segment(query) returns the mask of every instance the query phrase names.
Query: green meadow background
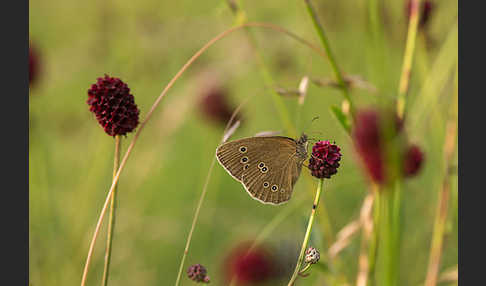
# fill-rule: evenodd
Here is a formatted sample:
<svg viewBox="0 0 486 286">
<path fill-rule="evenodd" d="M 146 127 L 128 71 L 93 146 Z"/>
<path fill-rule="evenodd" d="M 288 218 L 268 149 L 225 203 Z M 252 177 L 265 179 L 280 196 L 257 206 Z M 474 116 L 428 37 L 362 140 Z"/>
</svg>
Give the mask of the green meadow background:
<svg viewBox="0 0 486 286">
<path fill-rule="evenodd" d="M 212 37 L 235 25 L 237 20 L 226 1 L 156 1 L 100 0 L 77 1 L 29 0 L 29 39 L 39 52 L 41 72 L 30 92 L 29 171 L 29 248 L 30 252 L 29 271 L 31 285 L 76 285 L 80 283 L 89 243 L 112 179 L 114 139 L 104 133 L 86 104 L 88 87 L 106 73 L 127 82 L 144 119 L 154 101 L 169 81 L 189 58 Z M 243 123 L 232 138 L 248 137 L 262 131 L 278 131 L 288 135 L 271 97 L 272 88 L 296 89 L 302 77 L 335 78 L 329 62 L 305 46 L 282 34 L 263 28 L 250 28 L 275 86 L 268 86 L 245 30 L 235 32 L 212 47 L 188 69 L 164 98 L 143 131 L 120 178 L 118 192 L 118 208 L 110 277 L 110 285 L 170 285 L 174 283 L 195 208 L 224 128 L 202 116 L 198 100 L 206 85 L 214 79 L 227 88 L 229 100 L 234 107 L 250 97 L 242 111 Z M 426 30 L 419 31 L 410 85 L 407 133 L 410 141 L 419 144 L 427 157 L 419 175 L 405 182 L 402 201 L 402 230 L 399 285 L 422 285 L 426 274 L 438 195 L 444 175 L 443 148 L 446 131 L 445 124 L 452 102 L 457 61 L 457 1 L 437 1 Z M 269 249 L 283 248 L 296 257 L 289 261 L 293 266 L 304 235 L 317 181 L 304 169 L 289 202 L 281 206 L 263 205 L 250 198 L 241 186 L 216 163 L 184 268 L 199 262 L 207 267 L 213 285 L 223 285 L 223 262 L 230 249 L 240 242 L 255 239 L 274 217 L 284 212 L 289 214 L 264 241 Z M 370 1 L 315 1 L 315 5 L 340 67 L 347 74 L 359 76 L 379 89 L 377 93 L 353 88 L 350 94 L 358 107 L 380 106 L 396 97 L 401 70 L 407 29 L 404 1 L 379 1 L 378 25 L 370 24 Z M 310 244 L 320 249 L 323 264 L 332 237 L 347 224 L 359 218 L 360 209 L 369 187 L 351 140 L 330 111 L 331 104 L 340 106 L 343 98 L 339 90 L 310 84 L 300 120 L 296 125 L 297 98 L 282 97 L 296 130 L 321 139 L 335 141 L 342 149 L 343 158 L 337 175 L 326 181 L 318 212 L 325 210 L 332 233 L 324 233 L 322 216 L 318 216 Z M 249 21 L 272 23 L 283 27 L 322 48 L 303 1 L 239 1 Z M 299 285 L 329 285 L 333 274 L 342 278 L 336 285 L 355 285 L 361 234 L 357 233 L 340 255 L 335 274 L 312 269 L 309 277 L 299 280 Z M 440 272 L 457 266 L 457 180 L 454 176 Z M 106 222 L 97 243 L 87 285 L 100 285 L 102 276 L 106 229 Z M 134 134 L 129 134 L 122 142 L 123 154 Z M 192 281 L 183 276 L 182 285 L 194 285 Z"/>
</svg>

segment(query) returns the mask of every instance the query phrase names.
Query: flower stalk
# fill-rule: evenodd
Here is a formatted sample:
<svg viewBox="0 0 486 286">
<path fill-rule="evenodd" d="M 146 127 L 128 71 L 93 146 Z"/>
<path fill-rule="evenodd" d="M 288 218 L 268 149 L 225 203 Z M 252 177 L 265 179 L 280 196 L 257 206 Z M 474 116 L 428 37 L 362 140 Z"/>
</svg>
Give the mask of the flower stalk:
<svg viewBox="0 0 486 286">
<path fill-rule="evenodd" d="M 108 228 L 107 242 L 105 254 L 104 270 L 103 273 L 102 286 L 108 285 L 109 271 L 110 264 L 111 260 L 112 244 L 114 233 L 115 221 L 116 209 L 117 205 L 116 200 L 116 196 L 117 184 L 115 186 L 111 200 L 110 207 L 109 221 Z M 115 138 L 115 149 L 114 158 L 113 177 L 115 177 L 117 171 L 119 166 L 120 159 L 121 139 L 121 135 L 117 135 Z"/>
<path fill-rule="evenodd" d="M 439 282 L 439 269 L 443 248 L 444 237 L 450 201 L 451 191 L 450 172 L 452 165 L 454 152 L 456 147 L 457 133 L 457 116 L 458 92 L 457 88 L 458 80 L 457 70 L 456 69 L 453 103 L 451 106 L 451 114 L 446 126 L 446 134 L 445 143 L 443 149 L 445 170 L 437 204 L 436 215 L 434 223 L 432 240 L 430 250 L 428 268 L 426 277 L 425 286 L 434 286 Z"/>
<path fill-rule="evenodd" d="M 287 286 L 293 286 L 299 274 L 302 264 L 304 260 L 304 254 L 307 247 L 312 229 L 315 216 L 317 207 L 319 203 L 320 197 L 323 187 L 323 178 L 321 178 L 318 183 L 318 184 L 314 201 L 308 223 L 307 228 L 305 235 L 300 252 L 296 266 L 293 274 Z"/>
<path fill-rule="evenodd" d="M 410 0 L 410 14 L 409 23 L 406 44 L 405 53 L 403 61 L 402 70 L 399 85 L 397 104 L 397 113 L 399 118 L 402 119 L 404 116 L 406 105 L 406 95 L 408 91 L 409 87 L 409 83 L 411 74 L 411 68 L 414 54 L 418 23 L 419 23 L 419 14 L 420 0 Z"/>
<path fill-rule="evenodd" d="M 384 285 L 394 286 L 398 285 L 399 272 L 400 240 L 400 228 L 401 221 L 400 217 L 401 207 L 401 182 L 395 181 L 393 189 L 384 189 L 378 194 L 380 207 L 379 223 L 380 233 L 379 241 L 381 256 L 382 268 L 377 274 L 382 276 L 378 280 L 383 281 Z"/>
</svg>

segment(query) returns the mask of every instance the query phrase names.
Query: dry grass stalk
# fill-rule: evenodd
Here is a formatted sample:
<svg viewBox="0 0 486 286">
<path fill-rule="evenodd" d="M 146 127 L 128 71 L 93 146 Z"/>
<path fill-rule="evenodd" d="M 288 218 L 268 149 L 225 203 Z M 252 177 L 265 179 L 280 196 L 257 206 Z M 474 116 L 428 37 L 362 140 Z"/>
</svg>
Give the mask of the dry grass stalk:
<svg viewBox="0 0 486 286">
<path fill-rule="evenodd" d="M 352 238 L 363 226 L 365 232 L 372 232 L 372 225 L 371 213 L 373 202 L 373 196 L 374 195 L 370 194 L 364 199 L 360 214 L 360 218 L 349 223 L 339 231 L 337 235 L 336 240 L 328 250 L 328 254 L 330 259 L 334 259 L 339 253 L 349 245 Z"/>
<path fill-rule="evenodd" d="M 373 84 L 365 80 L 359 75 L 345 75 L 344 80 L 345 84 L 350 88 L 357 88 L 361 89 L 366 90 L 372 93 L 377 93 L 377 88 Z M 330 87 L 339 88 L 341 87 L 337 81 L 333 79 L 329 78 L 311 78 L 311 82 L 318 86 L 323 87 Z"/>
<path fill-rule="evenodd" d="M 374 199 L 374 193 L 369 193 L 365 199 L 363 205 L 361 209 L 360 220 L 362 226 L 362 230 L 361 248 L 359 258 L 359 266 L 356 285 L 359 286 L 364 286 L 367 284 L 368 278 L 369 269 L 368 256 L 369 243 L 372 235 L 373 229 L 373 222 L 372 211 Z"/>
<path fill-rule="evenodd" d="M 440 264 L 440 260 L 442 255 L 443 237 L 447 216 L 448 205 L 450 194 L 450 176 L 449 172 L 453 154 L 454 154 L 457 129 L 457 122 L 454 120 L 450 120 L 447 124 L 447 130 L 444 148 L 444 152 L 446 171 L 439 196 L 436 219 L 434 226 L 434 233 L 430 253 L 429 262 L 425 286 L 433 286 L 437 284 L 438 274 Z"/>
<path fill-rule="evenodd" d="M 298 91 L 299 93 L 299 104 L 302 105 L 304 104 L 305 98 L 307 94 L 308 86 L 309 82 L 309 78 L 306 76 L 304 76 L 301 81 L 299 85 Z"/>
<path fill-rule="evenodd" d="M 457 265 L 445 271 L 439 276 L 438 283 L 451 282 L 457 282 L 458 280 L 458 267 Z"/>
<path fill-rule="evenodd" d="M 344 227 L 339 231 L 337 235 L 336 240 L 328 250 L 328 254 L 330 259 L 334 259 L 342 250 L 348 246 L 352 237 L 358 232 L 361 227 L 361 223 L 359 219 L 351 222 Z"/>
</svg>

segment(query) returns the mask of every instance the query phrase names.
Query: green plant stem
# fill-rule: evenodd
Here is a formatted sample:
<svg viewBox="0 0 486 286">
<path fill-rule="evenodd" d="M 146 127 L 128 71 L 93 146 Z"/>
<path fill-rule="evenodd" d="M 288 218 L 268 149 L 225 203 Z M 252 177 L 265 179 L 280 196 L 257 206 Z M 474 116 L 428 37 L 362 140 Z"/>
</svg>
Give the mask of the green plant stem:
<svg viewBox="0 0 486 286">
<path fill-rule="evenodd" d="M 322 44 L 325 50 L 328 59 L 334 72 L 336 79 L 340 86 L 342 92 L 345 99 L 348 103 L 351 117 L 354 117 L 354 111 L 355 113 L 354 105 L 350 97 L 347 84 L 345 83 L 343 75 L 338 66 L 337 61 L 330 47 L 329 42 L 326 36 L 323 28 L 318 18 L 315 8 L 311 4 L 310 0 L 304 0 L 314 25 L 319 36 Z"/>
<path fill-rule="evenodd" d="M 395 182 L 394 189 L 385 189 L 380 192 L 380 214 L 379 218 L 380 222 L 380 256 L 382 263 L 382 269 L 378 272 L 381 274 L 380 281 L 382 281 L 383 285 L 392 286 L 396 286 L 398 282 L 398 267 L 400 251 L 399 247 L 400 229 L 400 191 L 400 182 Z"/>
<path fill-rule="evenodd" d="M 110 207 L 109 221 L 107 238 L 107 242 L 105 254 L 105 258 L 103 275 L 102 284 L 104 286 L 108 285 L 109 271 L 110 264 L 111 260 L 112 244 L 114 233 L 115 222 L 116 208 L 117 204 L 116 203 L 116 196 L 117 184 L 115 186 L 111 200 Z M 120 158 L 121 138 L 118 134 L 115 138 L 114 166 L 113 169 L 113 178 L 114 178 L 118 169 Z"/>
<path fill-rule="evenodd" d="M 443 152 L 444 154 L 444 177 L 439 194 L 433 230 L 433 234 L 431 243 L 428 268 L 425 282 L 425 286 L 434 286 L 437 284 L 438 280 L 439 269 L 443 246 L 443 240 L 447 221 L 447 217 L 451 192 L 450 170 L 455 149 L 457 133 L 457 97 L 458 93 L 457 88 L 458 81 L 457 67 L 454 84 L 454 95 L 452 101 L 450 115 L 446 128 L 446 134 Z"/>
<path fill-rule="evenodd" d="M 304 268 L 302 268 L 299 272 L 299 274 L 302 274 L 306 272 L 312 265 L 313 264 L 309 263 L 305 265 Z"/>
<path fill-rule="evenodd" d="M 376 266 L 377 250 L 379 246 L 379 234 L 380 210 L 379 205 L 380 207 L 380 196 L 379 194 L 380 190 L 379 186 L 375 185 L 373 186 L 374 192 L 374 201 L 375 199 L 373 210 L 373 226 L 371 240 L 369 245 L 368 260 L 368 273 L 369 285 L 375 285 L 375 274 L 374 276 Z"/>
<path fill-rule="evenodd" d="M 214 157 L 211 163 L 206 180 L 202 193 L 198 202 L 191 226 L 191 227 L 186 243 L 184 251 L 179 268 L 179 269 L 175 285 L 180 285 L 180 281 L 182 276 L 183 267 L 184 267 L 185 260 L 187 256 L 190 244 L 192 240 L 192 236 L 197 222 L 199 217 L 199 214 L 207 192 L 207 187 L 215 164 L 216 158 Z"/>
<path fill-rule="evenodd" d="M 393 234 L 392 245 L 393 249 L 391 279 L 391 285 L 398 285 L 399 275 L 400 250 L 401 226 L 401 207 L 402 185 L 402 181 L 397 181 L 393 194 L 392 219 L 392 236 Z"/>
<path fill-rule="evenodd" d="M 411 5 L 409 22 L 408 29 L 405 52 L 403 62 L 401 75 L 399 84 L 397 104 L 397 114 L 401 120 L 404 116 L 406 105 L 406 97 L 409 87 L 410 78 L 411 74 L 411 68 L 414 54 L 417 31 L 419 16 L 419 12 L 420 0 L 411 0 L 410 6 Z"/>
<path fill-rule="evenodd" d="M 297 262 L 294 272 L 288 284 L 288 286 L 290 286 L 294 285 L 296 279 L 297 279 L 302 263 L 304 259 L 304 254 L 309 240 L 313 225 L 313 223 L 315 216 L 316 210 L 319 203 L 320 197 L 322 191 L 323 185 L 323 179 L 320 179 L 318 183 L 318 187 L 317 188 L 314 202 L 309 219 L 306 232 L 305 235 Z"/>
</svg>

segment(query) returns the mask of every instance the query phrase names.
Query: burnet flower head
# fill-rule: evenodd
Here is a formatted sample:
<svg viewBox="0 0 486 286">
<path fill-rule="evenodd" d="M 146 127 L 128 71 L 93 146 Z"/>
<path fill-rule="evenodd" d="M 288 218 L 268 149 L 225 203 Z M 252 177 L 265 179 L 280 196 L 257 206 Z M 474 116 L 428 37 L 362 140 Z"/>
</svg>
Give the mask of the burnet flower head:
<svg viewBox="0 0 486 286">
<path fill-rule="evenodd" d="M 417 145 L 413 144 L 412 145 L 408 147 L 406 151 L 405 156 L 403 163 L 403 172 L 405 177 L 410 177 L 416 175 L 419 171 L 422 165 L 424 159 L 424 155 L 420 148 Z"/>
<path fill-rule="evenodd" d="M 233 112 L 235 109 L 230 100 L 230 96 L 231 94 L 228 88 L 221 82 L 220 76 L 217 72 L 207 71 L 201 75 L 200 91 L 199 93 L 198 104 L 199 109 L 204 118 L 213 123 L 225 126 L 231 117 Z M 234 120 L 240 120 L 239 115 L 237 114 Z"/>
<path fill-rule="evenodd" d="M 370 179 L 377 184 L 385 184 L 390 177 L 388 168 L 389 168 L 386 154 L 386 150 L 390 148 L 400 148 L 396 151 L 400 154 L 402 163 L 401 175 L 405 177 L 411 177 L 417 174 L 423 165 L 424 155 L 420 148 L 414 144 L 392 144 L 398 135 L 405 137 L 404 122 L 393 115 L 374 109 L 361 109 L 356 112 L 354 127 L 352 132 L 352 136 L 357 152 Z M 391 137 L 386 135 L 384 131 L 389 121 L 392 128 Z"/>
<path fill-rule="evenodd" d="M 337 170 L 340 165 L 339 161 L 341 160 L 342 155 L 340 152 L 341 149 L 335 144 L 333 144 L 326 140 L 327 141 L 320 141 L 316 142 L 312 148 L 312 154 L 309 160 L 309 165 L 308 165 L 312 175 L 317 178 L 329 178 L 333 175 L 337 173 Z"/>
<path fill-rule="evenodd" d="M 208 283 L 210 282 L 210 278 L 207 274 L 207 270 L 206 269 L 203 265 L 199 264 L 194 264 L 189 267 L 187 271 L 188 277 L 190 279 L 196 282 Z"/>
<path fill-rule="evenodd" d="M 125 135 L 135 129 L 139 123 L 139 110 L 134 101 L 134 98 L 126 84 L 118 78 L 109 76 L 105 74 L 105 76 L 98 78 L 96 83 L 91 85 L 91 87 L 88 91 L 88 98 L 87 103 L 90 107 L 90 111 L 94 113 L 99 123 L 106 133 L 111 136 L 121 135 Z"/>
</svg>

